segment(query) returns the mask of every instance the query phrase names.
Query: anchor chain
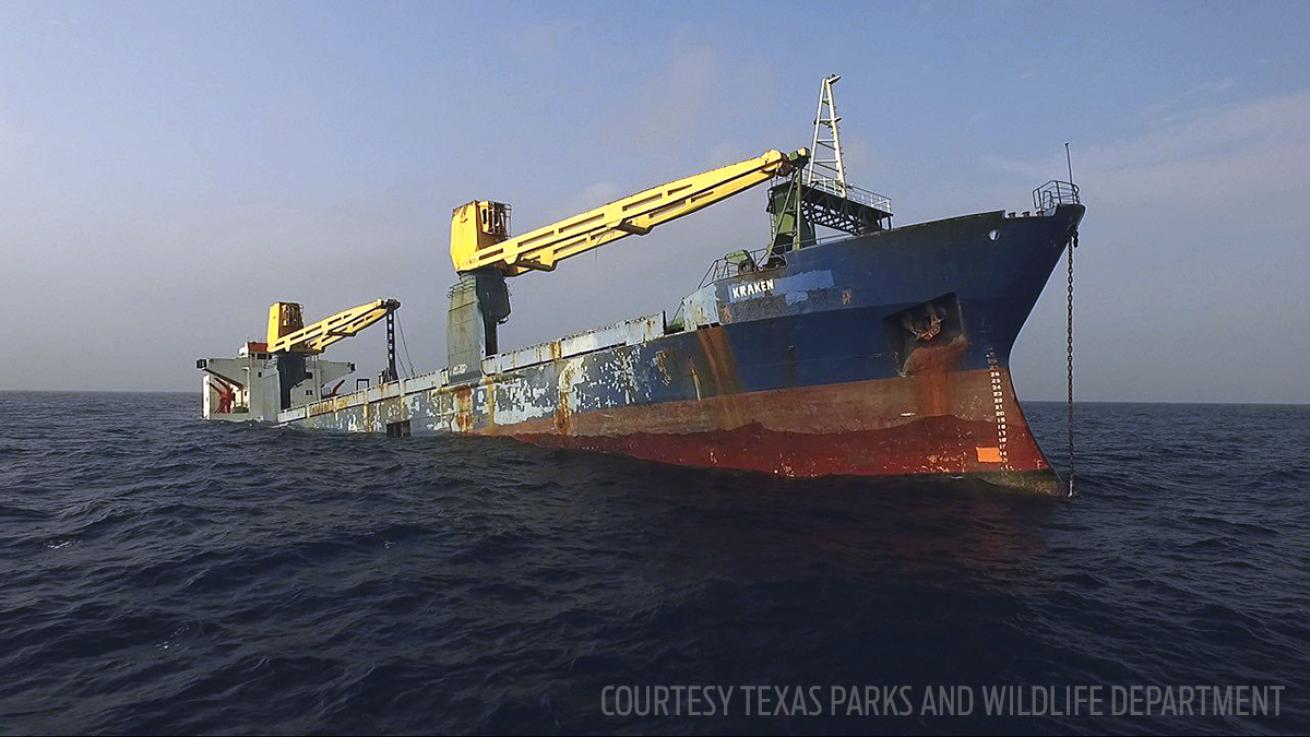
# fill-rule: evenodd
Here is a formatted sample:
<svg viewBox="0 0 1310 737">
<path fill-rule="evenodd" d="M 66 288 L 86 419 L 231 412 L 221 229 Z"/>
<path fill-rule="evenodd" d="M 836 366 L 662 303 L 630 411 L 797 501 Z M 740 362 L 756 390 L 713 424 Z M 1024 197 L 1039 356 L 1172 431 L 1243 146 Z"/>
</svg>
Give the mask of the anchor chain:
<svg viewBox="0 0 1310 737">
<path fill-rule="evenodd" d="M 1075 229 L 1067 253 L 1067 342 L 1066 347 L 1067 369 L 1067 415 L 1066 420 L 1068 465 L 1068 496 L 1072 498 L 1075 494 L 1074 409 L 1074 366 L 1073 345 L 1074 335 L 1073 330 L 1074 308 L 1074 252 L 1079 244 L 1079 234 Z"/>
</svg>

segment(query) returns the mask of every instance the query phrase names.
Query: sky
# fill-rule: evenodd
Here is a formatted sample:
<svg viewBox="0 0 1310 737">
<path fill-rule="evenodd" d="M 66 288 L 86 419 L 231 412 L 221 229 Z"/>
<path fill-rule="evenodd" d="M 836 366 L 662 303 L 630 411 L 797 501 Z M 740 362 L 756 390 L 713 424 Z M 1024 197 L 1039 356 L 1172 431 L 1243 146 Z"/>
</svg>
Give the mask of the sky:
<svg viewBox="0 0 1310 737">
<path fill-rule="evenodd" d="M 1310 403 L 1310 43 L 1310 3 L 977 3 L 406 3 L 270 2 L 84 3 L 15 1 L 0 6 L 0 389 L 197 391 L 199 357 L 233 355 L 240 343 L 261 337 L 271 301 L 300 301 L 309 320 L 379 297 L 397 297 L 408 356 L 419 371 L 443 367 L 447 289 L 456 279 L 448 257 L 449 211 L 474 198 L 510 202 L 517 233 L 640 189 L 777 148 L 808 146 L 820 79 L 835 72 L 849 180 L 892 197 L 897 224 L 1030 205 L 1032 187 L 1065 174 L 1065 140 L 1088 208 L 1077 253 L 1077 373 L 1081 400 Z M 654 231 L 511 282 L 514 312 L 500 335 L 506 349 L 667 308 L 697 287 L 710 261 L 730 250 L 761 247 L 769 237 L 762 190 L 742 195 Z M 1057 269 L 1016 344 L 1011 365 L 1022 398 L 1057 399 L 1064 393 L 1064 274 Z M 330 349 L 329 358 L 356 361 L 365 377 L 383 366 L 384 334 L 378 327 Z"/>
</svg>

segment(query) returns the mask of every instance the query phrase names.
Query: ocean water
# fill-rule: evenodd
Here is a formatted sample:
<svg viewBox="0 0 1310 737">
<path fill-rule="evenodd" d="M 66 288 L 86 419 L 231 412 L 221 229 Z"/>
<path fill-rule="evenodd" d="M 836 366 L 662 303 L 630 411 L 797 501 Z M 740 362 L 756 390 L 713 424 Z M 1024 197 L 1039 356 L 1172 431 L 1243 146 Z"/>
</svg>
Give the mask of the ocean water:
<svg viewBox="0 0 1310 737">
<path fill-rule="evenodd" d="M 615 457 L 540 449 L 497 439 L 395 439 L 200 423 L 195 395 L 30 393 L 0 393 L 0 732 L 392 733 L 396 732 L 867 733 L 1305 732 L 1310 719 L 1310 407 L 1091 404 L 1079 407 L 1079 496 L 1072 500 L 1035 499 L 961 481 L 805 481 L 667 467 Z M 1066 715 L 972 714 L 934 716 L 920 701 L 937 686 L 978 694 L 987 687 L 1117 687 L 1281 685 L 1279 716 L 1181 716 L 1067 709 Z M 618 712 L 617 696 L 679 685 L 735 687 L 727 715 L 686 716 Z M 793 703 L 789 717 L 767 703 L 748 716 L 744 686 L 817 688 L 825 708 Z M 1055 463 L 1062 465 L 1063 406 L 1030 402 L 1027 415 Z M 874 714 L 833 708 L 828 696 L 863 687 L 906 690 Z"/>
</svg>

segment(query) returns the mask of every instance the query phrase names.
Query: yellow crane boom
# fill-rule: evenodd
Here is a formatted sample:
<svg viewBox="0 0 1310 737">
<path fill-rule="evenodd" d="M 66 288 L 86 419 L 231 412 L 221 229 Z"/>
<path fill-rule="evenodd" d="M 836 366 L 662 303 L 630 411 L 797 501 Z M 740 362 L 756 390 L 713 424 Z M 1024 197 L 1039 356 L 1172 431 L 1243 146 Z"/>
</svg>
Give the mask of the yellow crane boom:
<svg viewBox="0 0 1310 737">
<path fill-rule="evenodd" d="M 271 352 L 285 351 L 317 354 L 336 342 L 356 334 L 387 316 L 399 308 L 400 302 L 394 299 L 379 299 L 337 313 L 308 326 L 303 326 L 300 304 L 280 301 L 270 306 L 267 336 L 267 350 Z"/>
<path fill-rule="evenodd" d="M 789 174 L 808 160 L 809 152 L 803 148 L 790 154 L 771 150 L 757 157 L 654 187 L 512 238 L 508 234 L 509 207 L 501 202 L 473 201 L 455 209 L 452 215 L 451 256 L 455 271 L 464 272 L 494 266 L 509 277 L 531 270 L 553 270 L 557 262 L 631 235 L 644 235 L 656 226 L 697 211 L 778 176 Z"/>
</svg>

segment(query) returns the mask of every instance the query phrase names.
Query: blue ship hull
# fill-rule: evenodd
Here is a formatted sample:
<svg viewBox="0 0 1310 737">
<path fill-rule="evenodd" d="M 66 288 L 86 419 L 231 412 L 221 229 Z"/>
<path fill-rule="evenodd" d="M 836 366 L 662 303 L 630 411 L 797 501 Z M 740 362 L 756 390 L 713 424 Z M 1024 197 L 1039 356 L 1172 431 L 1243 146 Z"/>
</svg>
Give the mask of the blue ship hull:
<svg viewBox="0 0 1310 737">
<path fill-rule="evenodd" d="M 466 433 L 507 436 L 555 446 L 615 452 L 672 463 L 753 470 L 791 476 L 948 474 L 972 476 L 1053 493 L 1058 481 L 1032 437 L 1013 392 L 1007 365 L 1012 345 L 1084 213 L 1082 205 L 1060 205 L 1032 216 L 1009 217 L 1001 211 L 947 219 L 819 244 L 789 252 L 775 265 L 749 268 L 713 281 L 683 301 L 682 324 L 668 325 L 662 313 L 484 359 L 481 366 L 414 377 L 282 412 L 278 422 L 304 427 L 399 434 Z"/>
</svg>

